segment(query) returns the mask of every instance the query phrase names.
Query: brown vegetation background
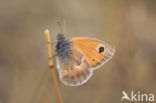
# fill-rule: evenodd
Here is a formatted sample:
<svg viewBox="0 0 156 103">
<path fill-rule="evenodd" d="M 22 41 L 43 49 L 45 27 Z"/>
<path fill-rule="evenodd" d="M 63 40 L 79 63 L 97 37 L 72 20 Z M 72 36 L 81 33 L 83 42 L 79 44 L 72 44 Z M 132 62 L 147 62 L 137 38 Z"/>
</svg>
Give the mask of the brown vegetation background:
<svg viewBox="0 0 156 103">
<path fill-rule="evenodd" d="M 6 0 L 0 2 L 0 103 L 56 103 L 56 97 L 51 78 L 51 75 L 48 66 L 47 51 L 44 34 L 43 35 L 45 29 L 50 29 L 51 39 L 54 41 L 58 32 L 61 32 L 57 24 L 56 26 L 56 20 L 60 20 L 63 25 L 64 18 L 66 21 L 66 26 L 65 36 L 69 38 L 82 36 L 93 37 L 104 39 L 112 43 L 116 47 L 116 51 L 114 57 L 99 69 L 95 71 L 93 77 L 88 82 L 81 86 L 77 87 L 72 87 L 66 86 L 59 81 L 58 72 L 56 71 L 60 89 L 62 95 L 63 103 L 121 103 L 122 92 L 124 89 L 130 96 L 130 91 L 145 93 L 152 93 L 156 95 L 156 22 L 156 0 L 37 0 L 12 0 L 14 1 Z M 129 103 L 128 101 L 124 101 L 124 103 Z"/>
</svg>

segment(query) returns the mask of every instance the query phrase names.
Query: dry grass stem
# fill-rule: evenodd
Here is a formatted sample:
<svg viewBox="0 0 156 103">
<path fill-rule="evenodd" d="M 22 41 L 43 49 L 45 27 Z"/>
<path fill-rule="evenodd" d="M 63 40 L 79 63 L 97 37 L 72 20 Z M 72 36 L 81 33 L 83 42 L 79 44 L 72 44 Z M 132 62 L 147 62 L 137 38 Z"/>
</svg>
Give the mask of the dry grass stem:
<svg viewBox="0 0 156 103">
<path fill-rule="evenodd" d="M 47 46 L 48 52 L 49 66 L 49 67 L 51 71 L 53 83 L 54 87 L 56 91 L 56 94 L 58 103 L 62 103 L 60 92 L 57 81 L 54 67 L 52 57 L 52 50 L 50 40 L 49 30 L 45 30 L 44 34 L 45 32 Z"/>
</svg>

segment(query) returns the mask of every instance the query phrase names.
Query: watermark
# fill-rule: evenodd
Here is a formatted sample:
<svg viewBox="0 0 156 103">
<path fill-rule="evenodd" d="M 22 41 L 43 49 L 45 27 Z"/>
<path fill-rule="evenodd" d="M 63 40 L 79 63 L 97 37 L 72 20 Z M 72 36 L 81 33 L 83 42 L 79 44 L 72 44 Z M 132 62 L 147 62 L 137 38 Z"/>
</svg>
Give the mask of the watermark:
<svg viewBox="0 0 156 103">
<path fill-rule="evenodd" d="M 141 93 L 140 91 L 136 92 L 132 91 L 129 93 L 124 92 L 126 91 L 122 91 L 123 97 L 122 95 L 121 101 L 128 100 L 128 101 L 137 102 L 153 102 L 155 98 L 154 99 L 154 94 L 150 93 L 152 94 Z"/>
</svg>

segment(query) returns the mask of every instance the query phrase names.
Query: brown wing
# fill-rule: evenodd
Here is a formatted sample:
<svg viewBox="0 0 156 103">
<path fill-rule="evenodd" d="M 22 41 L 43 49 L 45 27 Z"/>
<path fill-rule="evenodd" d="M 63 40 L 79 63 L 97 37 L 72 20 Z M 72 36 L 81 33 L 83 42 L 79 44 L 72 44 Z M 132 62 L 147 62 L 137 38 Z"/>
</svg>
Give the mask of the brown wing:
<svg viewBox="0 0 156 103">
<path fill-rule="evenodd" d="M 91 68 L 98 68 L 96 67 L 100 66 L 107 61 L 112 57 L 115 51 L 114 47 L 110 44 L 108 42 L 92 38 L 74 38 L 73 40 L 72 38 L 73 45 L 80 49 L 83 54 L 86 58 L 90 64 L 91 66 Z"/>
<path fill-rule="evenodd" d="M 61 62 L 62 61 L 57 58 L 56 61 L 57 59 L 57 68 L 59 72 L 60 80 L 65 84 L 71 86 L 77 86 L 82 84 L 86 82 L 92 75 L 92 70 L 90 69 L 90 65 L 87 60 L 79 50 L 80 49 L 75 48 L 77 47 L 72 47 L 72 56 L 69 60 L 69 63 L 68 64 Z"/>
</svg>

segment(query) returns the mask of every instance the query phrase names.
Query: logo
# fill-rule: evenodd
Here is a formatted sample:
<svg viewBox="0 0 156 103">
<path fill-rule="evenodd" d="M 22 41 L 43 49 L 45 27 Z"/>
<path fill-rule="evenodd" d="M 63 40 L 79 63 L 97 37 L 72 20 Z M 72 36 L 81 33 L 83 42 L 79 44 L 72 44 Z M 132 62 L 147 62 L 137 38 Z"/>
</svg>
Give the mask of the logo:
<svg viewBox="0 0 156 103">
<path fill-rule="evenodd" d="M 137 102 L 144 102 L 142 101 L 148 102 L 146 101 L 151 102 L 155 101 L 154 100 L 154 94 L 148 94 L 142 93 L 139 91 L 137 92 L 131 91 L 129 96 L 125 91 L 122 91 L 123 97 L 122 95 L 121 101 L 128 100 L 128 101 Z"/>
</svg>

